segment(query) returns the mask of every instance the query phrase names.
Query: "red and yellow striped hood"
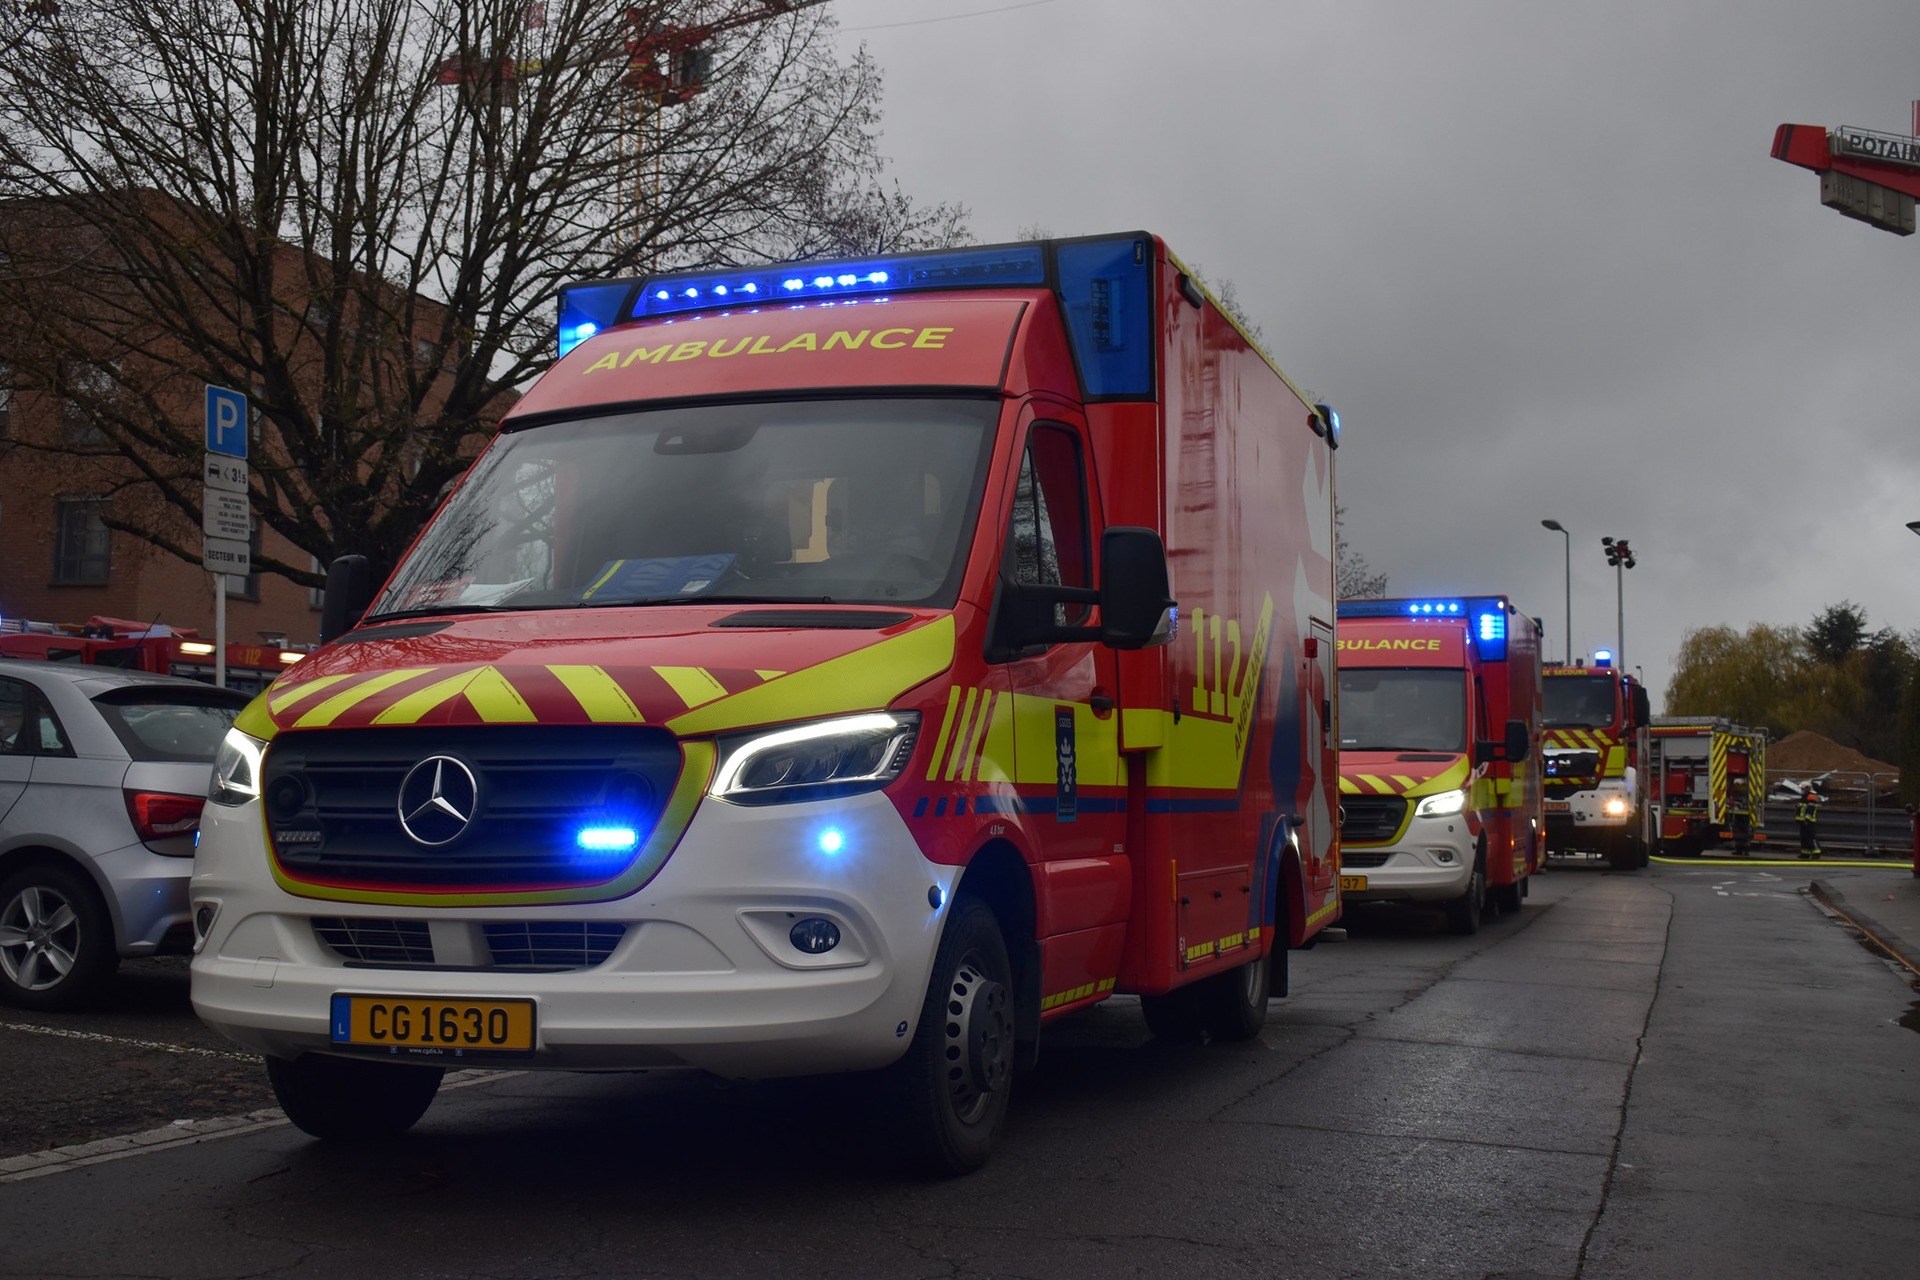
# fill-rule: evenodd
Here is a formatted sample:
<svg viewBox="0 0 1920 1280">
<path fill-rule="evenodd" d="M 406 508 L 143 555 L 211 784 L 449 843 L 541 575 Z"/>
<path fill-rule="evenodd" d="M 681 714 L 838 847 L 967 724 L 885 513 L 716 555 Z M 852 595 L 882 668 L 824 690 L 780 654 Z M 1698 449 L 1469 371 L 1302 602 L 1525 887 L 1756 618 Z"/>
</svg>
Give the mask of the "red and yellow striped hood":
<svg viewBox="0 0 1920 1280">
<path fill-rule="evenodd" d="M 1341 753 L 1339 785 L 1342 795 L 1368 795 L 1418 797 L 1466 787 L 1471 777 L 1471 768 L 1465 755 L 1427 752 L 1365 752 L 1345 751 Z"/>
</svg>

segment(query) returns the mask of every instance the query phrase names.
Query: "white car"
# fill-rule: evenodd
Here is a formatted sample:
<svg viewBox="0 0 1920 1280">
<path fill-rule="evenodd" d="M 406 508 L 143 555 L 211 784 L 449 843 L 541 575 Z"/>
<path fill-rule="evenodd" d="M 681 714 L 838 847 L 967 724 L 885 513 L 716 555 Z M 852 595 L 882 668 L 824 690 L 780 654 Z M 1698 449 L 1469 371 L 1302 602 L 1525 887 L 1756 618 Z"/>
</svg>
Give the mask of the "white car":
<svg viewBox="0 0 1920 1280">
<path fill-rule="evenodd" d="M 78 664 L 0 659 L 0 999 L 32 1009 L 61 1009 L 83 1004 L 112 974 L 121 958 L 191 950 L 188 892 L 196 834 L 218 745 L 247 696 L 184 679 Z"/>
</svg>

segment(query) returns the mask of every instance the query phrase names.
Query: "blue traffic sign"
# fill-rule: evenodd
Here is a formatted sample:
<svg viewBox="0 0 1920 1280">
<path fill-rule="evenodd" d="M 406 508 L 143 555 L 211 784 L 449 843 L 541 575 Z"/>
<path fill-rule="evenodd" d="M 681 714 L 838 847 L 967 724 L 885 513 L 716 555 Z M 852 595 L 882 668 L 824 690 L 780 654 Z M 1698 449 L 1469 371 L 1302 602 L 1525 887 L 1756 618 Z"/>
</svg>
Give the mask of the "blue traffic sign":
<svg viewBox="0 0 1920 1280">
<path fill-rule="evenodd" d="M 208 384 L 206 388 L 206 447 L 208 451 L 245 459 L 248 455 L 248 401 L 241 392 Z"/>
</svg>

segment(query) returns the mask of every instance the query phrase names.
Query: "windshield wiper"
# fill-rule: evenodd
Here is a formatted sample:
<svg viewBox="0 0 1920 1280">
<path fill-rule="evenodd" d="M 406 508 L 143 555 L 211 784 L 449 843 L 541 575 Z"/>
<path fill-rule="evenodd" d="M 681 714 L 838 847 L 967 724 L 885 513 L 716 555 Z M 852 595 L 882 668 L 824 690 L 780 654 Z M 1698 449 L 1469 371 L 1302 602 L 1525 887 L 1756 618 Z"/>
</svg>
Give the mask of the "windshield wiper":
<svg viewBox="0 0 1920 1280">
<path fill-rule="evenodd" d="M 757 596 L 693 594 L 683 595 L 597 599 L 581 602 L 578 607 L 590 608 L 605 607 L 643 607 L 668 604 L 696 603 L 722 605 L 753 604 L 835 604 L 835 600 L 829 596 Z"/>
<path fill-rule="evenodd" d="M 363 626 L 380 624 L 401 619 L 436 616 L 447 616 L 471 613 L 516 612 L 531 609 L 549 608 L 554 606 L 494 604 L 466 604 L 447 603 L 437 605 L 385 611 L 364 616 L 357 625 Z"/>
</svg>

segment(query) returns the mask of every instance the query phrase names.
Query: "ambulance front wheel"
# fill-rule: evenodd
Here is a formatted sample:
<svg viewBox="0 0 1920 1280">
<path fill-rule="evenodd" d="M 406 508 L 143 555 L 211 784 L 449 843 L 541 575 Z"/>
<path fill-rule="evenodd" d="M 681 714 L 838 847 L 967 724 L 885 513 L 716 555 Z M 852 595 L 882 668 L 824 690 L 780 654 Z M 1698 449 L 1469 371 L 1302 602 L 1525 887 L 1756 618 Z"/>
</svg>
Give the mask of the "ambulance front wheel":
<svg viewBox="0 0 1920 1280">
<path fill-rule="evenodd" d="M 1474 867 L 1467 887 L 1460 897 L 1447 903 L 1447 918 L 1450 932 L 1460 935 L 1472 935 L 1478 931 L 1487 900 L 1486 861 L 1483 841 L 1476 853 Z"/>
<path fill-rule="evenodd" d="M 938 1177 L 967 1173 L 986 1163 L 1006 1116 L 1015 1055 L 1014 985 L 1004 937 L 993 911 L 981 900 L 967 893 L 956 900 L 939 945 L 917 1029 L 906 1054 L 890 1070 L 890 1108 L 902 1156 L 910 1166 Z"/>
<path fill-rule="evenodd" d="M 396 1137 L 412 1127 L 426 1112 L 439 1088 L 443 1074 L 441 1068 L 394 1062 L 309 1055 L 292 1060 L 266 1058 L 267 1072 L 277 1100 L 292 1124 L 317 1140 L 366 1141 Z"/>
</svg>

